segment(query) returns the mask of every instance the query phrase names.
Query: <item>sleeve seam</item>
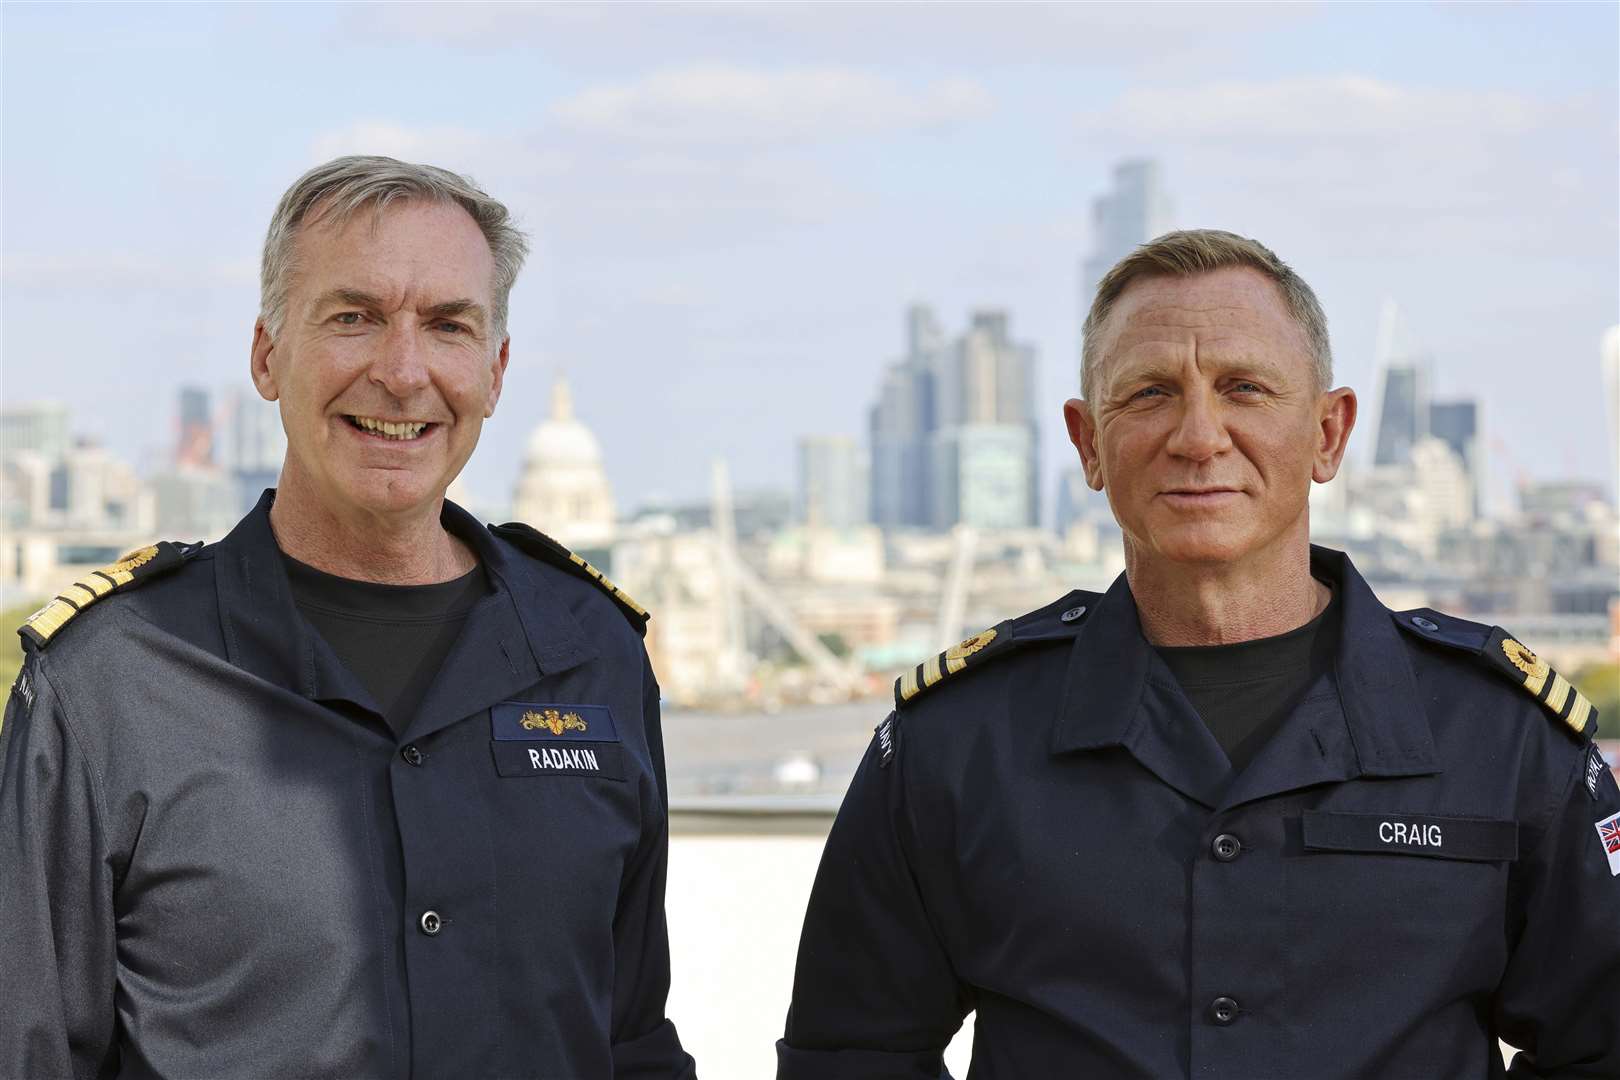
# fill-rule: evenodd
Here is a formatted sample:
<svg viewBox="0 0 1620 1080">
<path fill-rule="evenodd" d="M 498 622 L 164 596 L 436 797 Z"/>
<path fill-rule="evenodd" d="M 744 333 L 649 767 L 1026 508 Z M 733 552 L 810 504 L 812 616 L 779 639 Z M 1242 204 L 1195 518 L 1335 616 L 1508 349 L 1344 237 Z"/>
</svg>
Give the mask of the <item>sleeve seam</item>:
<svg viewBox="0 0 1620 1080">
<path fill-rule="evenodd" d="M 91 808 L 97 830 L 104 839 L 102 853 L 91 852 L 95 858 L 105 858 L 105 852 L 111 848 L 111 835 L 107 828 L 104 806 L 106 800 L 104 779 L 94 764 L 70 715 L 71 704 L 61 690 L 46 673 L 44 656 L 40 656 L 35 667 L 36 674 L 57 704 L 55 711 L 67 740 L 82 760 L 81 766 L 88 777 Z M 106 977 L 108 986 L 116 986 L 118 949 L 109 949 Z M 120 875 L 109 865 L 109 890 L 112 894 L 107 897 L 110 912 L 115 904 Z"/>
<path fill-rule="evenodd" d="M 1543 812 L 1538 819 L 1538 837 L 1534 847 L 1521 853 L 1521 861 L 1529 861 L 1538 853 L 1552 831 L 1557 816 L 1561 807 L 1567 804 L 1573 786 L 1579 781 L 1587 755 L 1586 747 L 1584 743 L 1563 784 L 1555 790 L 1548 799 Z"/>
<path fill-rule="evenodd" d="M 102 835 L 110 838 L 104 807 L 106 800 L 104 778 L 96 767 L 71 716 L 72 705 L 64 691 L 49 676 L 45 670 L 45 661 L 42 655 L 36 666 L 36 674 L 46 686 L 58 704 L 57 713 L 64 731 L 82 761 L 82 767 L 91 779 L 90 791 L 92 802 L 91 808 L 96 818 L 96 824 Z"/>
</svg>

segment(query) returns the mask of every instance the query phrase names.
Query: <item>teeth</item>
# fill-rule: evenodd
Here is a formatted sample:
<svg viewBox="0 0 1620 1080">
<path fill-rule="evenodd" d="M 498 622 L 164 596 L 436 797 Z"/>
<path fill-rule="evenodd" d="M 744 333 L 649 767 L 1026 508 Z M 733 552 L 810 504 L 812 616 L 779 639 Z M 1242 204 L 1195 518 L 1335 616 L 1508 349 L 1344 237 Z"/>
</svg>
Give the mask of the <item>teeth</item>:
<svg viewBox="0 0 1620 1080">
<path fill-rule="evenodd" d="M 396 422 L 360 416 L 352 417 L 356 425 L 367 431 L 395 439 L 411 439 L 420 435 L 427 425 L 425 422 Z"/>
</svg>

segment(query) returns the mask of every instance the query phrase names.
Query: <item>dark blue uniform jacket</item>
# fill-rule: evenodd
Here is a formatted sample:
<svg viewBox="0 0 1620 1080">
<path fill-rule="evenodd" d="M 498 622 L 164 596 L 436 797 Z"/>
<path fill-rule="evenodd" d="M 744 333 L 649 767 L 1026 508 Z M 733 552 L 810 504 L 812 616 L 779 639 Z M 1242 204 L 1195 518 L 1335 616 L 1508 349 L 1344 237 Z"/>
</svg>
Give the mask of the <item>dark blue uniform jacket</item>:
<svg viewBox="0 0 1620 1080">
<path fill-rule="evenodd" d="M 402 738 L 393 735 L 368 694 L 296 611 L 268 520 L 271 493 L 230 535 L 169 573 L 96 602 L 27 659 L 0 729 L 0 1077 L 529 1077 L 557 1080 L 691 1077 L 693 1068 L 663 1012 L 670 973 L 663 903 L 668 837 L 657 691 L 638 632 L 599 586 L 530 557 L 447 502 L 444 523 L 475 550 L 491 582 Z"/>
<path fill-rule="evenodd" d="M 1342 554 L 1313 550 L 1314 574 L 1333 581 L 1343 603 L 1333 674 L 1313 687 L 1248 768 L 1237 775 L 1142 632 L 1124 576 L 1104 595 L 1078 593 L 999 628 L 998 656 L 947 677 L 900 708 L 863 759 L 831 834 L 808 909 L 778 1076 L 784 1080 L 917 1080 L 941 1076 L 941 1053 L 969 1010 L 976 1010 L 971 1080 L 1057 1078 L 1481 1078 L 1504 1075 L 1497 1037 L 1521 1048 L 1512 1076 L 1620 1078 L 1620 884 L 1597 824 L 1620 812 L 1620 793 L 1587 739 L 1482 660 L 1492 629 L 1430 613 L 1398 615 L 1384 608 Z"/>
</svg>

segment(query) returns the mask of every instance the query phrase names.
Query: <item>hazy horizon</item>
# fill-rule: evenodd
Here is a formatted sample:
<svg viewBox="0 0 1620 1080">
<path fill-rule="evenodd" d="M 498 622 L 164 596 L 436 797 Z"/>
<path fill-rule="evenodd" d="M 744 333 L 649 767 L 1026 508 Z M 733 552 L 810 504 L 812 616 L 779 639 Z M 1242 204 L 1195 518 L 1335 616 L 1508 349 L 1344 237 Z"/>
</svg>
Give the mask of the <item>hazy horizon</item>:
<svg viewBox="0 0 1620 1080">
<path fill-rule="evenodd" d="M 1414 343 L 1434 356 L 1435 396 L 1481 399 L 1494 490 L 1518 474 L 1614 481 L 1598 356 L 1604 330 L 1619 321 L 1616 7 L 1608 5 L 942 6 L 8 5 L 3 10 L 0 401 L 65 400 L 75 427 L 140 465 L 171 444 L 180 384 L 245 390 L 260 244 L 275 199 L 302 170 L 340 152 L 383 152 L 465 171 L 513 209 L 533 235 L 535 252 L 512 297 L 512 364 L 504 397 L 464 477 L 480 501 L 508 501 L 529 430 L 545 415 L 551 376 L 566 369 L 579 415 L 599 436 L 619 507 L 705 495 L 713 456 L 727 456 L 738 488 L 790 487 L 797 435 L 863 433 L 883 367 L 901 352 L 905 305 L 930 302 L 953 335 L 979 306 L 1009 310 L 1013 337 L 1039 349 L 1044 516 L 1050 516 L 1056 470 L 1072 462 L 1059 410 L 1076 385 L 1079 263 L 1090 249 L 1090 206 L 1123 156 L 1157 157 L 1181 226 L 1219 226 L 1263 239 L 1313 283 L 1330 317 L 1339 383 L 1356 387 L 1363 405 L 1351 458 L 1368 458 L 1378 396 L 1372 358 L 1381 302 L 1401 304 Z"/>
</svg>

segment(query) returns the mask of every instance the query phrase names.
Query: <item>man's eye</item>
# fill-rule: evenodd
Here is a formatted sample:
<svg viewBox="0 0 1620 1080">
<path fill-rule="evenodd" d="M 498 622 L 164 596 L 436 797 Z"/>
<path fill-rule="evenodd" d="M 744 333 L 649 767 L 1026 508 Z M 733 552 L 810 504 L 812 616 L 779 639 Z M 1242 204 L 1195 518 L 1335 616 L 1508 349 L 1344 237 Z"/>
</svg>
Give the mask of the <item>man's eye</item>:
<svg viewBox="0 0 1620 1080">
<path fill-rule="evenodd" d="M 355 312 L 343 312 L 334 316 L 334 320 L 341 325 L 350 326 L 358 325 L 363 321 L 364 317 L 361 313 Z"/>
<path fill-rule="evenodd" d="M 1263 392 L 1262 388 L 1257 384 L 1245 381 L 1234 384 L 1233 388 L 1236 392 L 1243 393 L 1259 393 Z"/>
<path fill-rule="evenodd" d="M 1164 392 L 1162 388 L 1155 386 L 1151 386 L 1141 389 L 1132 395 L 1132 399 L 1141 399 L 1153 396 L 1162 396 Z"/>
<path fill-rule="evenodd" d="M 460 324 L 446 320 L 442 320 L 434 324 L 435 328 L 443 332 L 455 334 L 466 333 L 466 328 Z"/>
</svg>

